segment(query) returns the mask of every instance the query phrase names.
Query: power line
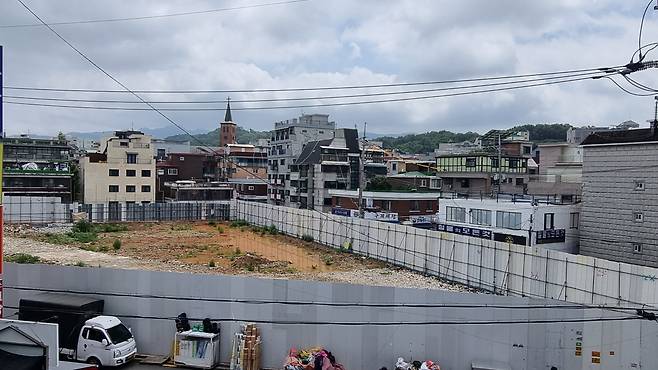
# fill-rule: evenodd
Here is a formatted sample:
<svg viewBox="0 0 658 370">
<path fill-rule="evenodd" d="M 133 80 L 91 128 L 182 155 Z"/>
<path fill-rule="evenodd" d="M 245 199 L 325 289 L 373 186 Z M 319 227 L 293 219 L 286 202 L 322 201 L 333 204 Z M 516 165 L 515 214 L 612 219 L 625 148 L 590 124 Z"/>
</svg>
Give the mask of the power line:
<svg viewBox="0 0 658 370">
<path fill-rule="evenodd" d="M 473 95 L 494 92 L 509 91 L 519 89 L 582 81 L 592 79 L 592 77 L 579 77 L 564 80 L 548 82 L 528 84 L 517 86 L 486 89 L 475 91 L 462 92 L 410 97 L 348 102 L 327 103 L 280 106 L 241 107 L 233 108 L 231 110 L 240 111 L 269 110 L 310 108 L 343 106 L 366 105 L 373 104 L 423 100 L 460 96 Z M 152 110 L 145 108 L 117 107 L 104 107 L 88 106 L 53 104 L 31 103 L 21 102 L 5 101 L 6 104 L 49 107 L 80 109 L 112 110 L 131 111 L 147 111 Z M 225 108 L 158 108 L 157 112 L 168 111 L 223 111 Z M 151 103 L 141 98 L 139 99 L 144 103 L 152 107 Z"/>
<path fill-rule="evenodd" d="M 616 65 L 618 66 L 589 68 L 551 72 L 546 72 L 486 77 L 445 80 L 393 83 L 332 86 L 308 87 L 280 88 L 231 89 L 197 90 L 131 90 L 136 93 L 151 94 L 200 94 L 223 93 L 252 93 L 285 92 L 314 91 L 333 90 L 368 89 L 379 88 L 398 87 L 461 83 L 524 78 L 529 77 L 549 76 L 588 72 L 612 73 L 619 72 L 619 68 L 625 68 L 625 65 Z M 124 90 L 82 89 L 71 89 L 40 87 L 10 86 L 5 86 L 4 89 L 9 90 L 23 90 L 42 91 L 65 92 L 98 93 L 129 93 Z"/>
<path fill-rule="evenodd" d="M 132 21 L 153 19 L 174 17 L 196 15 L 215 13 L 238 10 L 274 6 L 281 5 L 285 5 L 310 1 L 311 0 L 289 0 L 291 1 L 286 1 L 266 3 L 241 6 L 224 8 L 211 9 L 199 11 L 194 11 L 156 15 L 118 18 L 83 20 L 72 21 L 54 22 L 46 24 L 42 23 L 21 24 L 5 25 L 0 25 L 0 28 L 22 28 L 48 26 L 71 25 L 83 24 L 102 23 L 115 22 Z"/>
<path fill-rule="evenodd" d="M 645 18 L 648 10 L 651 4 L 654 0 L 650 0 L 647 4 L 643 13 L 639 30 L 638 39 L 638 44 L 639 56 L 638 61 L 641 62 L 646 56 L 647 55 L 642 56 L 642 48 L 641 43 L 643 28 Z"/>
<path fill-rule="evenodd" d="M 263 99 L 254 99 L 230 100 L 235 103 L 247 103 L 270 102 L 336 99 L 364 97 L 396 95 L 446 91 L 468 89 L 484 87 L 507 85 L 518 84 L 528 82 L 551 80 L 571 77 L 588 76 L 593 77 L 601 72 L 588 72 L 586 73 L 574 74 L 563 76 L 544 77 L 531 79 L 493 83 L 428 89 L 413 90 L 395 91 L 372 93 L 341 95 L 316 96 L 308 97 L 273 98 Z M 142 104 L 138 101 L 128 100 L 104 99 L 85 99 L 63 98 L 41 97 L 18 95 L 4 95 L 5 98 L 32 100 L 57 101 L 70 102 L 99 103 L 113 103 L 136 104 Z M 151 100 L 150 102 L 154 104 L 200 104 L 225 103 L 224 99 L 220 100 L 204 100 L 200 101 L 178 100 L 163 100 L 157 101 Z"/>
</svg>

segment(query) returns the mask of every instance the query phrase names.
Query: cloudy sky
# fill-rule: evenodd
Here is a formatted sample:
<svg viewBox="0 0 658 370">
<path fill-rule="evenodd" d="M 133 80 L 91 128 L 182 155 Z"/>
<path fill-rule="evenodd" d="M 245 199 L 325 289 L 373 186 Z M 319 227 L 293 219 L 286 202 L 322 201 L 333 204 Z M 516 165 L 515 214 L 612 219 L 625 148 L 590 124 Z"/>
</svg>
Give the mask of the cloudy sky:
<svg viewBox="0 0 658 370">
<path fill-rule="evenodd" d="M 542 1 L 438 0 L 311 0 L 288 4 L 256 7 L 196 15 L 130 21 L 53 26 L 66 38 L 131 89 L 143 90 L 194 90 L 286 88 L 415 82 L 568 70 L 626 64 L 637 47 L 637 33 L 646 0 L 546 0 Z M 352 127 L 367 120 L 369 130 L 378 133 L 406 133 L 432 130 L 479 131 L 525 123 L 558 123 L 610 125 L 630 119 L 643 123 L 652 116 L 653 97 L 630 97 L 606 80 L 589 80 L 580 82 L 477 95 L 379 104 L 268 110 L 236 110 L 232 116 L 241 126 L 260 130 L 271 129 L 274 121 L 296 117 L 303 113 L 329 113 L 339 126 Z M 43 27 L 1 27 L 6 25 L 29 24 L 37 21 L 15 0 L 0 1 L 0 44 L 4 46 L 4 86 L 98 89 L 121 89 L 93 67 Z M 169 126 L 157 113 L 4 105 L 5 130 L 9 133 L 55 134 L 59 131 L 95 131 L 128 128 L 155 128 Z M 28 5 L 47 22 L 136 17 L 264 4 L 278 0 L 58 0 L 25 0 Z M 213 129 L 223 117 L 223 111 L 187 112 L 166 112 L 179 123 L 194 132 Z M 55 98 L 135 101 L 126 94 L 84 94 L 5 90 L 5 95 L 37 96 Z M 281 93 L 230 93 L 233 100 L 367 93 L 376 90 Z M 223 100 L 229 94 L 199 95 L 147 95 L 148 100 L 173 101 Z M 658 13 L 650 9 L 645 25 L 643 43 L 658 42 Z M 658 73 L 653 69 L 634 75 L 638 80 L 658 87 Z M 294 103 L 233 103 L 234 109 Z M 99 103 L 50 102 L 55 104 L 104 105 Z M 330 103 L 338 100 L 296 102 L 300 104 Z M 105 104 L 145 108 L 138 104 Z M 224 104 L 203 104 L 208 108 L 219 108 Z M 171 105 L 167 107 L 189 107 L 195 105 Z"/>
</svg>

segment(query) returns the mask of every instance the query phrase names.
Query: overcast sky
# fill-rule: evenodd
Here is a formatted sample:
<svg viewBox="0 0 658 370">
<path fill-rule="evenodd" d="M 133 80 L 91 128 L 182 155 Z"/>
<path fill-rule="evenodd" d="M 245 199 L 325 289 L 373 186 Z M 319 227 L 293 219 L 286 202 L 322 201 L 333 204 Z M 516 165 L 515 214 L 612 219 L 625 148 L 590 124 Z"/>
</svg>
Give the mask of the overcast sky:
<svg viewBox="0 0 658 370">
<path fill-rule="evenodd" d="M 476 0 L 449 1 L 429 0 L 313 0 L 297 3 L 188 16 L 132 21 L 55 26 L 59 32 L 96 62 L 132 89 L 236 89 L 329 86 L 451 79 L 564 70 L 626 64 L 637 47 L 637 33 L 646 0 L 609 1 L 583 0 L 506 1 Z M 591 80 L 569 84 L 479 95 L 405 102 L 342 107 L 304 108 L 304 113 L 329 113 L 339 126 L 352 127 L 367 120 L 369 131 L 380 133 L 403 133 L 445 129 L 456 131 L 481 131 L 526 123 L 557 123 L 611 125 L 630 119 L 643 123 L 653 115 L 653 98 L 628 96 L 606 80 Z M 4 46 L 4 86 L 110 89 L 120 88 L 43 27 L 26 28 L 0 28 L 0 44 Z M 59 131 L 94 131 L 144 127 L 155 128 L 169 125 L 154 112 L 124 112 L 4 105 L 5 130 L 9 133 L 55 134 Z M 46 22 L 132 17 L 261 4 L 278 0 L 194 1 L 184 0 L 25 0 Z M 297 117 L 303 112 L 299 109 L 233 112 L 234 121 L 245 127 L 261 130 L 272 129 L 274 121 Z M 189 130 L 211 130 L 223 117 L 223 111 L 167 113 Z M 35 23 L 35 19 L 15 0 L 0 1 L 0 25 Z M 132 99 L 126 95 L 67 95 L 7 90 L 4 95 L 31 95 L 91 99 Z M 651 8 L 645 25 L 643 43 L 658 42 L 658 14 Z M 252 95 L 233 93 L 231 99 L 302 96 L 317 96 L 315 92 Z M 213 95 L 153 97 L 162 100 L 224 99 L 227 94 Z M 634 75 L 641 81 L 658 87 L 656 69 Z M 235 103 L 234 108 L 248 105 Z"/>
</svg>

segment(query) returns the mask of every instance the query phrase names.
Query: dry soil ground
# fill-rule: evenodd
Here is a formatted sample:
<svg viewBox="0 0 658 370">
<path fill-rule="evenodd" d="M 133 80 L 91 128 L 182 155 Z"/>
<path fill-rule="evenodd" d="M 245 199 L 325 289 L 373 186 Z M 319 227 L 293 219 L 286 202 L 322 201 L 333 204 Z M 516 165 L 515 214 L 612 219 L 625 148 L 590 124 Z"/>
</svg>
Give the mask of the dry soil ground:
<svg viewBox="0 0 658 370">
<path fill-rule="evenodd" d="M 272 235 L 269 230 L 223 223 L 188 222 L 161 222 L 157 223 L 127 223 L 118 225 L 119 231 L 106 232 L 100 229 L 90 241 L 85 242 L 69 237 L 70 226 L 63 225 L 41 228 L 6 226 L 6 255 L 11 259 L 20 253 L 38 257 L 41 262 L 85 266 L 205 273 L 242 274 L 282 278 L 342 282 L 360 284 L 409 287 L 463 291 L 467 289 L 408 271 L 388 267 L 382 262 L 325 247 L 319 244 L 279 234 Z"/>
</svg>

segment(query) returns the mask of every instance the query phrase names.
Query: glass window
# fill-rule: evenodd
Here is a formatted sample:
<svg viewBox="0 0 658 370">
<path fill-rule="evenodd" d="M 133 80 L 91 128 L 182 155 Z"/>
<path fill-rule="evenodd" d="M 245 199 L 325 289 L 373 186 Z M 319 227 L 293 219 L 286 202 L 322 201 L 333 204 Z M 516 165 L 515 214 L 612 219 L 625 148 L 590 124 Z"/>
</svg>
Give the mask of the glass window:
<svg viewBox="0 0 658 370">
<path fill-rule="evenodd" d="M 499 166 L 499 162 L 498 158 L 491 158 L 491 167 L 496 168 L 500 167 Z"/>
<path fill-rule="evenodd" d="M 135 185 L 126 185 L 126 192 L 129 193 L 133 193 L 137 190 L 136 189 Z"/>
<path fill-rule="evenodd" d="M 570 214 L 570 228 L 573 229 L 578 229 L 579 227 L 579 213 L 575 212 Z"/>
<path fill-rule="evenodd" d="M 141 176 L 144 177 L 151 177 L 151 170 L 142 170 L 141 172 Z"/>
<path fill-rule="evenodd" d="M 178 169 L 176 168 L 169 168 L 167 173 L 169 174 L 167 175 L 178 175 Z"/>
<path fill-rule="evenodd" d="M 642 222 L 643 220 L 643 213 L 641 212 L 634 212 L 634 221 L 637 222 Z"/>
<path fill-rule="evenodd" d="M 413 211 L 419 211 L 420 209 L 419 201 L 417 200 L 412 200 L 410 210 Z"/>
<path fill-rule="evenodd" d="M 470 212 L 471 219 L 470 222 L 472 224 L 488 226 L 491 226 L 491 211 L 489 210 L 477 209 L 471 209 Z"/>
<path fill-rule="evenodd" d="M 100 342 L 104 339 L 106 339 L 105 335 L 101 330 L 93 328 L 89 330 L 88 336 L 88 340 Z"/>
<path fill-rule="evenodd" d="M 449 221 L 459 222 L 464 223 L 466 219 L 466 212 L 465 208 L 457 207 L 452 207 L 448 206 L 447 208 L 446 206 L 446 220 Z"/>
<path fill-rule="evenodd" d="M 163 169 L 157 169 L 157 175 L 161 175 L 159 176 L 165 175 L 165 170 Z"/>
<path fill-rule="evenodd" d="M 136 175 L 136 170 L 132 170 L 128 169 L 130 170 L 126 170 L 126 176 L 129 177 L 135 177 Z"/>
<path fill-rule="evenodd" d="M 544 229 L 546 230 L 550 229 L 554 229 L 554 213 L 547 213 L 545 214 L 544 215 Z"/>
<path fill-rule="evenodd" d="M 522 225 L 521 224 L 521 213 L 500 211 L 497 211 L 496 215 L 497 219 L 496 224 L 497 227 L 511 229 L 516 230 L 520 230 Z"/>
<path fill-rule="evenodd" d="M 519 163 L 518 159 L 508 159 L 509 167 L 510 168 L 518 168 Z"/>
<path fill-rule="evenodd" d="M 109 185 L 109 192 L 111 193 L 115 193 L 119 192 L 119 186 L 117 185 Z"/>
<path fill-rule="evenodd" d="M 126 163 L 131 164 L 136 164 L 137 162 L 137 154 L 135 153 L 127 153 L 126 156 Z"/>
<path fill-rule="evenodd" d="M 633 245 L 634 253 L 642 253 L 642 244 L 638 243 L 634 243 Z"/>
<path fill-rule="evenodd" d="M 119 169 L 109 169 L 109 176 L 114 177 L 118 177 L 119 175 Z"/>
<path fill-rule="evenodd" d="M 468 157 L 467 159 L 466 157 L 466 167 L 475 167 L 477 162 L 476 158 L 472 157 Z"/>
<path fill-rule="evenodd" d="M 149 185 L 142 185 L 141 188 L 141 192 L 151 192 L 151 186 Z"/>
<path fill-rule="evenodd" d="M 639 190 L 641 191 L 645 190 L 645 184 L 643 180 L 635 180 L 634 183 L 634 188 L 635 190 Z"/>
</svg>

